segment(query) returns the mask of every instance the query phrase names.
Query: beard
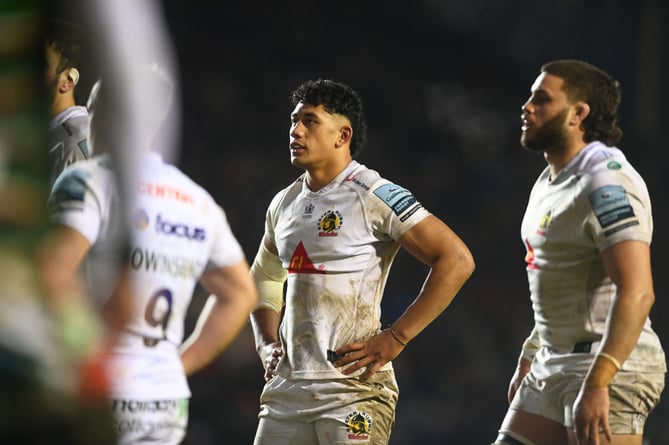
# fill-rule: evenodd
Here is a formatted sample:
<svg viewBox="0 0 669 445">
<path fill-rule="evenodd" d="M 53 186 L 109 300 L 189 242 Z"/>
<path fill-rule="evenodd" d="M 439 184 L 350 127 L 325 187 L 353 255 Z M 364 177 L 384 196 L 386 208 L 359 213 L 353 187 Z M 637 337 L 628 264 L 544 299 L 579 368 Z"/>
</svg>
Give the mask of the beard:
<svg viewBox="0 0 669 445">
<path fill-rule="evenodd" d="M 520 141 L 522 146 L 530 151 L 537 152 L 543 152 L 550 151 L 554 148 L 558 148 L 564 146 L 567 138 L 566 131 L 564 127 L 568 112 L 568 109 L 565 109 L 539 127 L 531 127 L 529 132 L 522 132 Z"/>
</svg>

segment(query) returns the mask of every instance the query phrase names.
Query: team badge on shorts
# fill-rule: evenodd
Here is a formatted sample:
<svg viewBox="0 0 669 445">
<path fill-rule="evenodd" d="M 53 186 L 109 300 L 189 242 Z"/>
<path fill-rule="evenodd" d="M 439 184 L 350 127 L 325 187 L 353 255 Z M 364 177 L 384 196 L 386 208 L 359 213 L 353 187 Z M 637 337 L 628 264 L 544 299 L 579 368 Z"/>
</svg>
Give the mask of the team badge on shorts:
<svg viewBox="0 0 669 445">
<path fill-rule="evenodd" d="M 372 429 L 372 419 L 370 415 L 364 412 L 354 411 L 347 416 L 345 420 L 349 439 L 362 440 L 368 440 Z"/>
</svg>

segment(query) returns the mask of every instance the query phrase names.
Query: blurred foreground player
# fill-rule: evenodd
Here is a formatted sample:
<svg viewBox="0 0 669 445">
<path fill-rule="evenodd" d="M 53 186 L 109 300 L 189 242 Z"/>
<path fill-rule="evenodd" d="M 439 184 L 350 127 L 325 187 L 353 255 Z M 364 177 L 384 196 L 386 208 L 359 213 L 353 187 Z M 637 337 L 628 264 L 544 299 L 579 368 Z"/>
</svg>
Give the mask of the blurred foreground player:
<svg viewBox="0 0 669 445">
<path fill-rule="evenodd" d="M 187 427 L 189 390 L 186 377 L 209 363 L 231 343 L 247 321 L 250 311 L 257 301 L 257 294 L 242 250 L 230 229 L 224 212 L 207 192 L 172 165 L 166 164 L 156 152 L 147 150 L 152 141 L 147 139 L 137 153 L 137 169 L 130 209 L 130 241 L 125 252 L 131 291 L 131 314 L 109 355 L 109 375 L 112 380 L 111 396 L 120 444 L 178 444 L 183 440 Z M 92 100 L 90 143 L 98 155 L 68 167 L 56 181 L 50 199 L 54 219 L 62 225 L 60 244 L 70 248 L 73 268 L 86 260 L 91 295 L 102 304 L 108 304 L 109 292 L 118 281 L 114 277 L 110 287 L 106 253 L 117 241 L 117 226 L 124 224 L 114 181 L 114 163 L 104 143 L 113 139 L 114 128 L 108 128 L 108 105 L 113 99 L 103 79 Z M 149 104 L 144 123 L 156 134 L 171 103 L 172 85 L 167 75 L 155 66 L 141 66 L 135 79 L 140 82 Z M 211 294 L 193 335 L 182 346 L 184 321 L 197 281 Z"/>
<path fill-rule="evenodd" d="M 91 154 L 88 143 L 89 115 L 85 103 L 95 78 L 93 57 L 86 38 L 80 26 L 63 20 L 52 19 L 47 21 L 46 36 L 46 76 L 50 118 L 48 132 L 48 146 L 51 163 L 50 187 L 63 169 L 74 162 L 88 158 Z"/>
<path fill-rule="evenodd" d="M 543 154 L 548 164 L 533 186 L 521 228 L 522 238 L 527 250 L 527 271 L 535 322 L 534 330 L 525 343 L 509 391 L 510 405 L 495 445 L 539 445 L 590 444 L 641 445 L 646 418 L 658 402 L 663 389 L 666 369 L 665 355 L 648 317 L 655 298 L 651 268 L 650 247 L 653 227 L 650 198 L 643 179 L 615 145 L 623 135 L 616 122 L 620 98 L 620 85 L 605 72 L 583 61 L 559 60 L 545 64 L 531 88 L 531 95 L 522 108 L 522 145 L 529 150 Z"/>
<path fill-rule="evenodd" d="M 0 444 L 111 445 L 114 439 L 111 418 L 104 399 L 95 398 L 83 380 L 82 365 L 88 364 L 87 347 L 95 342 L 95 333 L 87 329 L 97 325 L 96 314 L 73 304 L 66 313 L 61 311 L 47 299 L 39 267 L 39 253 L 52 228 L 48 221 L 47 206 L 50 166 L 47 151 L 47 122 L 45 118 L 50 104 L 44 93 L 44 44 L 45 30 L 43 2 L 26 0 L 19 2 L 1 2 L 0 9 L 2 44 L 0 48 L 0 82 L 3 86 L 0 104 L 0 247 Z"/>
</svg>

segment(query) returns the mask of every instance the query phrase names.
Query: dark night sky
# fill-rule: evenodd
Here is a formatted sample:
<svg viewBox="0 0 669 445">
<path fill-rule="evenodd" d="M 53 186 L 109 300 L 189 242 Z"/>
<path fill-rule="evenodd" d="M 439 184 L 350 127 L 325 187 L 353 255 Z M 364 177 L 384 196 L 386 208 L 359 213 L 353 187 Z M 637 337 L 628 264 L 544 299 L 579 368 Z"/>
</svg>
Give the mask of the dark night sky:
<svg viewBox="0 0 669 445">
<path fill-rule="evenodd" d="M 620 146 L 645 178 L 653 198 L 656 230 L 653 251 L 657 299 L 652 317 L 659 333 L 668 345 L 669 283 L 664 272 L 669 264 L 667 225 L 667 186 L 660 180 L 668 157 L 661 130 L 669 118 L 667 19 L 665 2 L 611 0 L 542 2 L 527 0 L 413 1 L 262 2 L 257 0 L 212 2 L 164 0 L 165 12 L 181 67 L 183 127 L 179 165 L 222 204 L 250 260 L 262 235 L 264 213 L 271 197 L 300 173 L 290 165 L 288 156 L 289 92 L 305 79 L 324 77 L 348 83 L 362 94 L 369 126 L 368 145 L 358 160 L 412 191 L 425 206 L 443 219 L 469 244 L 477 262 L 477 270 L 450 308 L 395 360 L 401 392 L 392 444 L 490 443 L 506 410 L 505 393 L 521 343 L 532 325 L 519 231 L 520 221 L 530 187 L 545 164 L 541 157 L 523 151 L 518 142 L 520 108 L 542 63 L 555 58 L 581 58 L 601 67 L 623 82 L 622 126 L 626 134 Z M 229 351 L 192 381 L 190 444 L 250 443 L 255 427 L 262 372 L 248 329 Z M 415 296 L 427 270 L 412 259 L 400 253 L 386 289 L 383 321 L 392 321 Z M 669 410 L 662 404 L 646 429 L 652 445 L 668 443 L 669 431 L 663 421 Z"/>
</svg>

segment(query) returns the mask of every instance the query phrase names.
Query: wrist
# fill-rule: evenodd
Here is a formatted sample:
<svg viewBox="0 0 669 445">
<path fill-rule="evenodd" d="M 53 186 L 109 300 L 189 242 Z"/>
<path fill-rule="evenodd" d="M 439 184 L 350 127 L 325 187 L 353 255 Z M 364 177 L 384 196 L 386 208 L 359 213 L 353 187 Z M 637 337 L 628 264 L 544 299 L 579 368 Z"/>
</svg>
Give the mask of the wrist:
<svg viewBox="0 0 669 445">
<path fill-rule="evenodd" d="M 528 360 L 528 359 L 521 356 L 518 361 L 517 367 L 519 370 L 526 371 L 530 370 L 531 366 L 531 360 Z"/>
<path fill-rule="evenodd" d="M 388 330 L 396 342 L 400 344 L 402 347 L 406 347 L 408 344 L 409 340 L 405 340 L 402 336 L 395 331 L 392 325 L 385 330 Z"/>
<path fill-rule="evenodd" d="M 583 385 L 588 388 L 605 388 L 609 386 L 613 378 L 620 368 L 620 364 L 619 361 L 609 354 L 603 353 L 596 354 L 596 356 L 585 378 Z"/>
</svg>

